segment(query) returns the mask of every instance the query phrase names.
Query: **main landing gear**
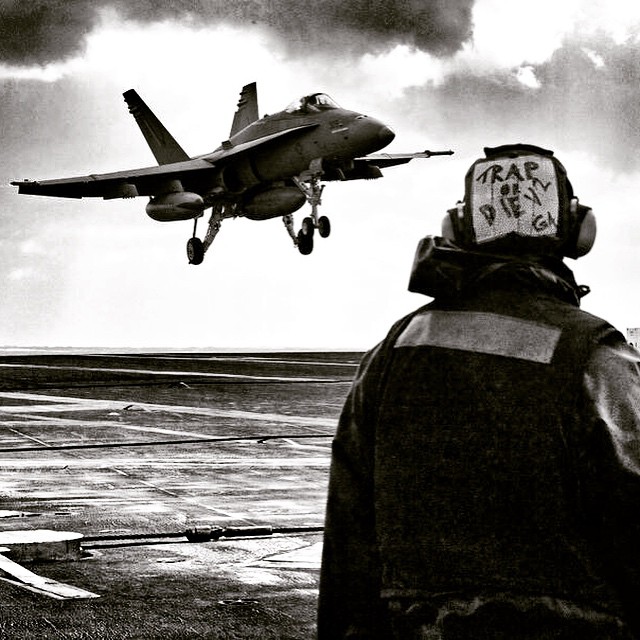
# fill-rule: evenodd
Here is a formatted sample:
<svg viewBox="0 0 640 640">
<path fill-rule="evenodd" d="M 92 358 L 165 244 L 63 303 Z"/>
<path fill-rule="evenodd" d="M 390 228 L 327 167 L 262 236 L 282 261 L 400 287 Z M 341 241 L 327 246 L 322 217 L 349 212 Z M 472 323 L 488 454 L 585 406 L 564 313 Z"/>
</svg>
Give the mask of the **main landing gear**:
<svg viewBox="0 0 640 640">
<path fill-rule="evenodd" d="M 214 205 L 212 211 L 204 241 L 201 241 L 196 235 L 198 217 L 194 221 L 193 236 L 188 240 L 186 250 L 189 263 L 197 266 L 203 262 L 205 253 L 215 238 L 221 227 L 221 223 L 225 216 L 225 209 L 224 205 Z"/>
<path fill-rule="evenodd" d="M 296 235 L 293 229 L 293 219 L 291 215 L 284 216 L 283 221 L 290 235 L 301 254 L 308 255 L 313 251 L 314 242 L 313 241 L 315 228 L 323 239 L 330 235 L 331 227 L 329 219 L 325 216 L 318 216 L 318 207 L 321 203 L 321 197 L 324 186 L 320 184 L 320 178 L 322 174 L 321 164 L 314 161 L 311 165 L 310 170 L 300 177 L 294 177 L 293 182 L 302 192 L 311 206 L 311 215 L 303 219 L 301 228 Z"/>
<path fill-rule="evenodd" d="M 195 235 L 187 241 L 187 255 L 189 264 L 200 265 L 203 261 L 205 252 L 203 242 Z"/>
<path fill-rule="evenodd" d="M 329 237 L 331 230 L 330 220 L 325 216 L 319 216 L 318 211 L 324 186 L 320 183 L 320 179 L 323 174 L 322 165 L 322 159 L 318 158 L 311 162 L 308 170 L 292 178 L 293 184 L 300 190 L 311 207 L 311 214 L 304 218 L 300 229 L 296 234 L 294 226 L 293 214 L 287 214 L 283 216 L 283 222 L 294 244 L 302 255 L 308 255 L 313 252 L 315 230 L 317 229 L 321 238 Z M 227 204 L 218 203 L 213 205 L 212 212 L 205 237 L 203 241 L 196 237 L 197 222 L 202 213 L 194 221 L 193 236 L 187 242 L 187 256 L 190 264 L 197 265 L 202 264 L 206 252 L 219 231 L 223 219 L 242 215 L 242 211 L 238 204 L 233 202 L 227 202 Z"/>
<path fill-rule="evenodd" d="M 321 238 L 327 238 L 330 234 L 331 229 L 329 219 L 325 216 L 321 216 L 316 223 L 312 217 L 304 217 L 301 228 L 296 236 L 298 250 L 304 255 L 309 255 L 313 249 L 314 244 L 313 240 L 316 227 Z"/>
</svg>

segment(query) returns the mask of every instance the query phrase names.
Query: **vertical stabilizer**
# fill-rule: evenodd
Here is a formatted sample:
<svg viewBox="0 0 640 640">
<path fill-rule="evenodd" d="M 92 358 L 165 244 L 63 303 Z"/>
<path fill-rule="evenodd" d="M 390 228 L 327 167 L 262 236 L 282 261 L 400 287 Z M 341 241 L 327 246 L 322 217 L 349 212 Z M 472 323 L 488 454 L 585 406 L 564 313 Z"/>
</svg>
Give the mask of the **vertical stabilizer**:
<svg viewBox="0 0 640 640">
<path fill-rule="evenodd" d="M 259 119 L 257 96 L 257 84 L 254 82 L 243 87 L 238 104 L 238 108 L 235 114 L 230 133 L 230 137 L 234 135 L 255 121 Z"/>
<path fill-rule="evenodd" d="M 189 156 L 186 153 L 142 99 L 134 89 L 126 91 L 123 95 L 130 112 L 134 117 L 157 161 L 161 165 L 188 160 Z"/>
</svg>

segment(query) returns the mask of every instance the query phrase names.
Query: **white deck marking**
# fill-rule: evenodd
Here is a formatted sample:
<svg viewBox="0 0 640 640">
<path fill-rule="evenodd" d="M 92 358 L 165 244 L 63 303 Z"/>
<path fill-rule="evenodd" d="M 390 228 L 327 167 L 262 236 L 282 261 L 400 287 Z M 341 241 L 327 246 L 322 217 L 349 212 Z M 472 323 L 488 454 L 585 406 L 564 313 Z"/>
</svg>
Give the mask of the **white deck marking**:
<svg viewBox="0 0 640 640">
<path fill-rule="evenodd" d="M 75 371 L 147 375 L 181 377 L 216 378 L 227 378 L 243 380 L 255 380 L 285 382 L 308 382 L 312 383 L 325 382 L 331 382 L 336 379 L 332 378 L 278 376 L 254 375 L 188 371 L 169 371 L 146 369 L 139 369 L 96 367 L 84 367 L 56 365 L 16 364 L 0 363 L 0 367 L 11 368 L 45 369 L 52 370 L 70 370 Z"/>
<path fill-rule="evenodd" d="M 190 504 L 226 517 L 240 519 L 247 522 L 252 522 L 252 520 L 247 519 L 236 513 L 232 513 L 202 502 L 198 498 L 188 495 L 180 494 L 164 488 L 155 483 L 144 480 L 136 477 L 124 470 L 119 468 L 121 465 L 118 460 L 118 467 L 114 466 L 110 466 L 111 470 L 148 488 Z M 136 471 L 137 469 L 139 465 L 136 465 Z"/>
<path fill-rule="evenodd" d="M 7 414 L 12 416 L 30 414 L 41 414 L 80 411 L 122 411 L 138 409 L 143 411 L 171 413 L 175 415 L 187 414 L 217 418 L 227 418 L 243 420 L 255 420 L 263 422 L 271 422 L 312 427 L 326 427 L 335 428 L 336 420 L 323 417 L 300 416 L 207 407 L 115 401 L 64 396 L 53 396 L 42 394 L 15 392 L 2 392 L 0 398 L 23 400 L 39 403 L 20 405 L 0 405 L 0 415 Z"/>
<path fill-rule="evenodd" d="M 291 430 L 326 431 L 329 437 L 336 428 L 337 419 L 320 416 L 291 415 L 234 409 L 115 400 L 16 391 L 0 393 L 0 422 L 14 443 L 17 436 L 48 446 L 46 428 L 67 428 L 67 432 L 95 428 L 106 428 L 117 432 L 132 431 L 176 437 L 217 438 L 210 430 L 223 420 L 236 421 L 246 428 L 237 437 L 245 436 L 247 421 L 273 425 L 264 435 L 273 436 L 274 425 L 291 426 L 287 434 L 292 439 Z M 199 472 L 206 469 L 215 476 L 217 472 L 226 473 L 230 469 L 288 470 L 295 474 L 304 469 L 326 469 L 329 464 L 329 447 L 304 447 L 295 458 L 286 457 L 286 448 L 295 446 L 295 440 L 283 439 L 277 448 L 264 451 L 264 456 L 246 455 L 254 452 L 239 446 L 246 443 L 229 443 L 231 448 L 220 452 L 224 457 L 211 460 L 195 460 L 185 453 L 171 459 L 109 456 L 96 458 L 82 456 L 78 453 L 58 455 L 57 451 L 35 458 L 14 454 L 2 460 L 3 470 L 10 473 L 12 469 L 55 470 L 59 469 L 106 470 L 164 497 L 164 501 L 174 500 L 222 518 L 254 524 L 254 517 L 235 508 L 233 504 L 218 503 L 216 496 L 198 495 L 166 483 L 162 475 L 147 480 L 142 477 L 158 470 L 193 469 Z M 222 375 L 211 373 L 209 377 L 244 378 L 265 380 L 319 382 L 329 379 Z M 170 422 L 169 427 L 145 426 L 143 422 L 162 423 L 163 416 Z M 226 437 L 234 437 L 233 423 L 223 424 Z M 187 426 L 195 426 L 198 431 L 180 430 L 181 417 Z M 170 375 L 204 375 L 197 373 L 171 372 Z M 75 432 L 73 443 L 86 441 Z M 126 369 L 108 369 L 112 371 L 132 372 Z M 36 428 L 35 435 L 29 435 L 30 428 Z M 113 497 L 114 505 L 122 499 Z M 73 501 L 68 494 L 64 500 Z M 211 424 L 198 424 L 207 421 Z"/>
<path fill-rule="evenodd" d="M 208 357 L 198 358 L 196 362 L 208 362 L 212 361 L 221 362 L 250 362 L 278 364 L 292 364 L 333 367 L 342 367 L 357 368 L 358 362 L 351 363 L 324 361 L 290 360 L 271 358 L 264 358 L 257 356 L 239 356 L 232 359 L 219 356 Z M 194 358 L 183 356 L 163 356 L 154 358 L 154 359 L 194 361 Z M 119 356 L 125 358 L 132 358 L 136 356 Z"/>
<path fill-rule="evenodd" d="M 281 563 L 292 568 L 294 567 L 301 568 L 320 568 L 323 545 L 322 540 L 313 544 L 301 547 L 295 550 L 266 556 L 260 559 L 261 563 L 267 562 L 276 563 Z"/>
<path fill-rule="evenodd" d="M 209 469 L 235 467 L 294 469 L 301 467 L 326 467 L 330 465 L 329 448 L 325 457 L 307 457 L 295 459 L 289 458 L 259 458 L 229 457 L 212 461 L 196 461 L 186 458 L 177 458 L 169 460 L 158 458 L 151 458 L 142 460 L 138 458 L 115 458 L 103 457 L 97 458 L 79 457 L 41 458 L 37 459 L 9 458 L 2 458 L 2 471 L 11 468 L 44 468 L 65 466 L 74 467 L 81 466 L 89 468 L 110 468 L 114 465 L 121 467 L 149 468 L 180 469 Z M 69 457 L 69 452 L 52 451 L 52 453 L 64 454 Z"/>
<path fill-rule="evenodd" d="M 4 572 L 13 576 L 16 580 L 8 579 L 4 577 L 0 578 L 2 580 L 51 597 L 64 600 L 71 599 L 77 599 L 96 598 L 100 597 L 99 595 L 71 585 L 40 576 L 32 572 L 2 555 L 0 555 L 0 568 Z"/>
</svg>

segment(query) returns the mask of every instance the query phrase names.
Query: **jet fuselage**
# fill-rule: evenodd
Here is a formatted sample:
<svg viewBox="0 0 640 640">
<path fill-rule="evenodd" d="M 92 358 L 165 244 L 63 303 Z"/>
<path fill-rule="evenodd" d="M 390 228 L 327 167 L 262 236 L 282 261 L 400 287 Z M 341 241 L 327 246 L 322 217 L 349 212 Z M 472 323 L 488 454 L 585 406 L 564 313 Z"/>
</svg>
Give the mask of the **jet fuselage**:
<svg viewBox="0 0 640 640">
<path fill-rule="evenodd" d="M 256 150 L 255 157 L 265 156 L 263 171 L 265 179 L 276 179 L 285 175 L 296 175 L 308 169 L 310 161 L 317 157 L 327 160 L 342 160 L 360 157 L 379 150 L 388 145 L 396 137 L 389 127 L 374 118 L 355 112 L 343 109 L 332 109 L 309 116 L 297 116 L 284 112 L 264 117 L 228 140 L 234 145 L 244 143 L 266 137 L 272 134 L 293 130 L 289 138 L 279 138 L 271 144 L 267 142 Z"/>
<path fill-rule="evenodd" d="M 214 152 L 201 157 L 214 163 L 222 160 L 228 152 L 242 145 L 256 144 L 252 148 L 222 162 L 220 183 L 232 193 L 240 193 L 250 189 L 289 179 L 307 171 L 314 160 L 319 159 L 329 168 L 338 168 L 351 162 L 353 158 L 367 155 L 388 145 L 395 135 L 390 128 L 374 118 L 355 112 L 332 106 L 322 111 L 311 113 L 283 111 L 257 120 L 233 136 Z"/>
</svg>

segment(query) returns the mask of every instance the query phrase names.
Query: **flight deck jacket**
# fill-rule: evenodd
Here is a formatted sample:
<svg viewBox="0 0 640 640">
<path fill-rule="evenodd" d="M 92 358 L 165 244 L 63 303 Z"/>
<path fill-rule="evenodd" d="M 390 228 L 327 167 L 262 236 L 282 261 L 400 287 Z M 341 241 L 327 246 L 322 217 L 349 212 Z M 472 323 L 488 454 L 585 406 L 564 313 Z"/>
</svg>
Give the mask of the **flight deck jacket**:
<svg viewBox="0 0 640 640">
<path fill-rule="evenodd" d="M 333 446 L 318 613 L 318 640 L 389 638 L 389 607 L 399 603 L 428 603 L 441 618 L 451 603 L 510 600 L 520 609 L 542 607 L 587 619 L 623 620 L 640 638 L 640 355 L 606 322 L 582 311 L 568 300 L 555 274 L 538 269 L 512 278 L 507 271 L 486 279 L 464 295 L 429 304 L 395 324 L 384 341 L 364 357 L 343 410 Z"/>
</svg>

